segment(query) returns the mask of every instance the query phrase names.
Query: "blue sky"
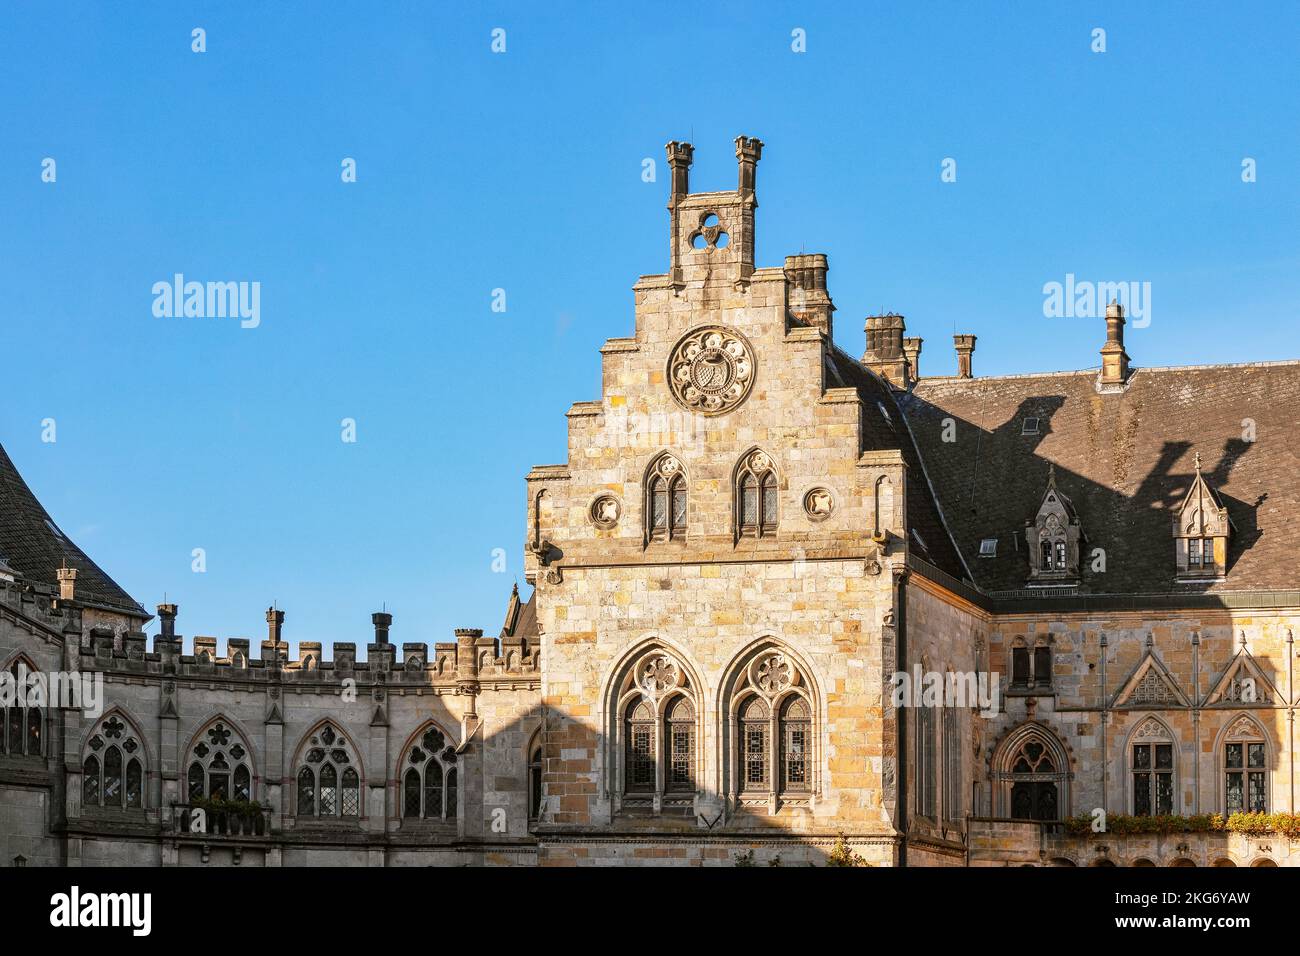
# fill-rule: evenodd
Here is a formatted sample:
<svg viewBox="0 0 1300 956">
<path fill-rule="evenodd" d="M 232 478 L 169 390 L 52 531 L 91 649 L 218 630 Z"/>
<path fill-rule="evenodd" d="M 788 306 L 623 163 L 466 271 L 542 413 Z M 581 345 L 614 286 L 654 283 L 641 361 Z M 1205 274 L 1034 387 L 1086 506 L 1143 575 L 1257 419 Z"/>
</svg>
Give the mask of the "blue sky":
<svg viewBox="0 0 1300 956">
<path fill-rule="evenodd" d="M 1294 4 L 913 5 L 586 4 L 575 7 L 477 4 L 37 4 L 0 5 L 0 273 L 4 318 L 0 439 L 57 522 L 140 602 L 178 601 L 182 633 L 261 638 L 270 602 L 286 610 L 289 640 L 369 641 L 369 613 L 388 603 L 395 642 L 448 640 L 457 625 L 496 630 L 522 563 L 527 469 L 564 459 L 566 408 L 599 395 L 599 345 L 633 330 L 631 283 L 667 268 L 666 140 L 695 142 L 694 190 L 735 188 L 734 136 L 760 136 L 758 265 L 801 251 L 828 253 L 840 346 L 860 355 L 864 315 L 893 309 L 926 341 L 922 372 L 951 373 L 953 331 L 978 334 L 977 375 L 1096 366 L 1100 321 L 1043 317 L 1043 284 L 1065 278 L 1152 283 L 1151 325 L 1129 330 L 1128 351 L 1138 366 L 1299 358 L 1300 250 L 1299 8 Z M 180 272 L 190 279 L 261 282 L 261 324 L 153 316 L 151 286 Z M 340 182 L 343 158 L 356 159 L 358 182 Z M 642 158 L 657 160 L 658 182 L 642 182 Z M 491 30 L 506 29 L 506 53 L 491 53 Z M 490 311 L 492 289 L 506 289 L 507 312 Z M 191 551 L 206 549 L 207 573 L 191 572 Z M 357 442 L 341 441 L 341 419 L 356 419 Z M 957 182 L 940 182 L 941 162 L 956 159 Z M 191 52 L 193 28 L 206 29 L 207 52 Z M 57 182 L 41 182 L 43 158 L 56 159 Z M 1257 161 L 1257 182 L 1241 182 L 1243 158 Z M 56 419 L 57 442 L 40 441 L 44 418 Z M 1106 29 L 1106 53 L 1090 51 L 1095 27 Z M 492 572 L 493 548 L 506 549 L 506 572 Z M 793 29 L 806 30 L 806 53 L 791 51 Z"/>
</svg>

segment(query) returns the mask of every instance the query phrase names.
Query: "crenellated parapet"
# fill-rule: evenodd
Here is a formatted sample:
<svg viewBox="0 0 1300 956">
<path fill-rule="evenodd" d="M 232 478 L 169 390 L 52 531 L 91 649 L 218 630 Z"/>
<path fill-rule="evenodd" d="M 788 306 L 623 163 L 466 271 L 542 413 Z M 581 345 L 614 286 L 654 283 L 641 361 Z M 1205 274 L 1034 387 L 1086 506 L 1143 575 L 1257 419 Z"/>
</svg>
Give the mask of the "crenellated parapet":
<svg viewBox="0 0 1300 956">
<path fill-rule="evenodd" d="M 367 660 L 358 660 L 356 642 L 331 643 L 328 655 L 322 642 L 299 641 L 296 655 L 291 656 L 289 642 L 281 640 L 284 612 L 276 610 L 270 618 L 271 636 L 262 641 L 258 657 L 253 655 L 249 638 L 231 637 L 221 643 L 213 636 L 194 636 L 191 653 L 183 653 L 183 637 L 174 632 L 176 605 L 164 605 L 159 608 L 163 632 L 154 638 L 152 651 L 147 650 L 144 632 L 129 632 L 119 637 L 109 628 L 94 628 L 79 646 L 81 670 L 164 676 L 245 683 L 332 685 L 341 683 L 442 686 L 454 693 L 458 686 L 476 685 L 489 691 L 499 684 L 508 687 L 540 680 L 540 654 L 535 638 L 524 636 L 485 637 L 478 629 L 457 629 L 455 641 L 434 643 L 406 642 L 399 648 L 387 640 L 392 614 L 375 614 L 376 641 L 367 645 Z"/>
</svg>

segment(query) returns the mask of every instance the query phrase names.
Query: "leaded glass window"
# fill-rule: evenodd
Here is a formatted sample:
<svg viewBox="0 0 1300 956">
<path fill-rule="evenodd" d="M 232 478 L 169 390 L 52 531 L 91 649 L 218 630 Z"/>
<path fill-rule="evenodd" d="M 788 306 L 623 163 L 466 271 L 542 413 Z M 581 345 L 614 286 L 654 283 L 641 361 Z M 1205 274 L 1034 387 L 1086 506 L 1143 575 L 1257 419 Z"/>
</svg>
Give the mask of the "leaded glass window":
<svg viewBox="0 0 1300 956">
<path fill-rule="evenodd" d="M 354 769 L 349 768 L 344 771 L 342 778 L 341 803 L 341 817 L 359 817 L 360 795 L 359 776 Z"/>
<path fill-rule="evenodd" d="M 936 816 L 935 804 L 936 778 L 934 708 L 924 706 L 917 709 L 916 731 L 917 787 L 917 810 L 919 814 L 932 818 Z"/>
<path fill-rule="evenodd" d="M 303 764 L 297 775 L 299 792 L 298 811 L 299 816 L 338 817 L 358 817 L 360 808 L 359 775 L 355 768 L 354 747 L 349 738 L 331 723 L 326 723 L 311 734 L 304 744 Z"/>
<path fill-rule="evenodd" d="M 143 785 L 144 781 L 143 748 L 131 725 L 127 723 L 119 713 L 114 712 L 102 717 L 94 727 L 83 748 L 82 773 L 83 806 L 100 806 L 119 809 L 140 809 L 144 805 Z"/>
<path fill-rule="evenodd" d="M 767 788 L 769 780 L 768 744 L 770 729 L 770 712 L 765 702 L 757 696 L 745 705 L 741 722 L 743 777 L 742 784 L 744 790 L 762 790 Z"/>
<path fill-rule="evenodd" d="M 737 535 L 761 537 L 775 533 L 778 517 L 778 497 L 777 482 L 771 460 L 764 452 L 754 451 L 747 457 L 737 476 L 736 495 Z"/>
<path fill-rule="evenodd" d="M 9 669 L 15 691 L 15 700 L 9 707 L 0 707 L 0 754 L 6 753 L 11 756 L 43 756 L 43 742 L 44 716 L 41 706 L 24 706 L 29 690 L 37 680 L 36 671 L 25 659 L 13 662 Z"/>
<path fill-rule="evenodd" d="M 1173 743 L 1135 743 L 1132 755 L 1132 768 L 1134 795 L 1133 804 L 1135 816 L 1173 814 Z"/>
<path fill-rule="evenodd" d="M 647 540 L 671 540 L 683 537 L 686 531 L 687 513 L 687 483 L 680 462 L 671 455 L 663 455 L 656 459 L 647 475 L 646 486 Z"/>
<path fill-rule="evenodd" d="M 1267 811 L 1266 775 L 1267 769 L 1265 744 L 1261 741 L 1227 742 L 1224 755 L 1226 812 L 1230 814 L 1239 812 L 1262 813 Z"/>
<path fill-rule="evenodd" d="M 100 763 L 97 757 L 90 755 L 83 761 L 83 806 L 97 806 L 100 802 L 100 788 L 101 784 Z"/>
<path fill-rule="evenodd" d="M 403 775 L 403 816 L 409 818 L 443 819 L 454 820 L 458 814 L 456 803 L 456 753 L 438 728 L 429 726 L 407 752 L 405 759 L 408 766 Z"/>
<path fill-rule="evenodd" d="M 788 700 L 783 707 L 780 728 L 782 744 L 782 787 L 783 791 L 805 792 L 810 789 L 811 717 L 807 703 L 803 699 L 795 697 Z"/>
<path fill-rule="evenodd" d="M 695 731 L 695 713 L 691 702 L 682 696 L 670 705 L 667 740 L 668 744 L 668 772 L 667 789 L 675 791 L 694 791 Z"/>
<path fill-rule="evenodd" d="M 298 775 L 298 790 L 297 815 L 315 815 L 315 778 L 312 770 L 304 766 Z"/>
<path fill-rule="evenodd" d="M 655 714 L 650 702 L 642 700 L 629 705 L 626 727 L 626 793 L 653 793 L 655 788 Z"/>
<path fill-rule="evenodd" d="M 191 800 L 216 798 L 252 802 L 254 798 L 251 769 L 251 752 L 246 740 L 223 719 L 216 719 L 199 734 L 191 748 L 189 756 L 188 787 Z"/>
</svg>

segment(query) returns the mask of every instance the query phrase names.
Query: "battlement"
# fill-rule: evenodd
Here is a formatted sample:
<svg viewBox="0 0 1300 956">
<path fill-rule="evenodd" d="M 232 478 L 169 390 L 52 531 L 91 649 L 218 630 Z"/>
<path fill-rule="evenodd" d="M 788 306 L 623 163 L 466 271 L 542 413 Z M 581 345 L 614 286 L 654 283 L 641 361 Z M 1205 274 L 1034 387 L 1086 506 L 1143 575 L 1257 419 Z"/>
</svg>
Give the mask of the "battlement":
<svg viewBox="0 0 1300 956">
<path fill-rule="evenodd" d="M 276 610 L 267 613 L 272 637 L 261 641 L 257 657 L 253 656 L 250 638 L 229 637 L 222 649 L 214 636 L 194 636 L 192 653 L 182 653 L 183 637 L 174 633 L 175 605 L 159 606 L 163 632 L 154 638 L 152 652 L 146 649 L 147 636 L 140 630 L 119 635 L 107 627 L 92 627 L 79 646 L 81 670 L 259 682 L 328 684 L 349 679 L 362 683 L 456 684 L 471 681 L 490 686 L 497 681 L 535 680 L 540 673 L 540 655 L 536 640 L 523 636 L 484 637 L 481 629 L 456 629 L 454 641 L 434 643 L 432 655 L 427 642 L 402 643 L 400 657 L 396 646 L 386 640 L 393 616 L 384 612 L 373 615 L 378 640 L 367 645 L 367 660 L 358 662 L 355 642 L 333 642 L 328 659 L 321 642 L 299 641 L 297 657 L 290 658 L 289 641 L 279 640 L 285 612 Z"/>
<path fill-rule="evenodd" d="M 75 602 L 62 600 L 56 588 L 49 585 L 15 579 L 0 579 L 0 605 L 61 634 L 80 634 L 82 629 L 82 610 Z"/>
</svg>

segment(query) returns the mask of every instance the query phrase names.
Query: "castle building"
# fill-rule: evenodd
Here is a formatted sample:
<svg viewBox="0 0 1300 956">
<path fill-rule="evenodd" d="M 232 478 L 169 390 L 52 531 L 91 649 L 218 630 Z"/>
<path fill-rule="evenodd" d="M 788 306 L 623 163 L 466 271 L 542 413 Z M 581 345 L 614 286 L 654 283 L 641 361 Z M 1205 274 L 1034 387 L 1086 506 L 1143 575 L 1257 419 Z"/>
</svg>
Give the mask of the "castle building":
<svg viewBox="0 0 1300 956">
<path fill-rule="evenodd" d="M 567 460 L 527 474 L 526 603 L 514 592 L 498 636 L 465 629 L 447 643 L 390 643 L 391 614 L 377 613 L 364 661 L 353 644 L 302 643 L 289 660 L 282 611 L 272 608 L 257 656 L 246 639 L 197 637 L 183 654 L 174 604 L 157 607 L 161 634 L 146 649 L 144 610 L 62 534 L 0 452 L 0 663 L 9 672 L 102 674 L 106 704 L 98 717 L 65 707 L 6 706 L 0 761 L 0 863 L 179 865 L 708 865 L 824 863 L 838 844 L 874 865 L 1290 865 L 1300 860 L 1261 815 L 1296 812 L 1294 636 L 1300 629 L 1300 453 L 1300 361 L 1162 369 L 1131 364 L 1118 301 L 1098 321 L 1100 367 L 1044 374 L 975 377 L 975 334 L 954 335 L 957 376 L 922 375 L 922 339 L 907 337 L 903 315 L 869 316 L 860 360 L 835 346 L 826 255 L 791 255 L 778 268 L 755 265 L 758 139 L 738 137 L 735 190 L 691 192 L 692 145 L 670 142 L 669 270 L 636 282 L 634 334 L 602 346 L 602 394 L 569 408 Z M 1129 817 L 1186 818 L 1155 828 L 1106 824 Z"/>
</svg>

